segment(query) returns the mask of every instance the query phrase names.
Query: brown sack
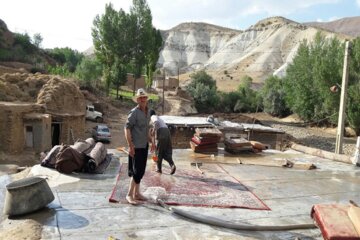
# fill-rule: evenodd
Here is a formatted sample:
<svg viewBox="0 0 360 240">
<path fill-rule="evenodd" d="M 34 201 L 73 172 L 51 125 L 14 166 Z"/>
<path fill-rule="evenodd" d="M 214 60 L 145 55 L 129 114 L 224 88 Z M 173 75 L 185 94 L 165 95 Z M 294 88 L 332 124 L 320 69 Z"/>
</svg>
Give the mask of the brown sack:
<svg viewBox="0 0 360 240">
<path fill-rule="evenodd" d="M 85 154 L 81 153 L 74 149 L 69 146 L 64 146 L 63 145 L 56 157 L 55 169 L 60 172 L 62 173 L 69 174 L 73 172 L 74 171 L 80 171 L 83 169 L 85 162 Z"/>
<path fill-rule="evenodd" d="M 259 142 L 255 141 L 250 141 L 251 144 L 254 149 L 260 150 L 264 150 L 268 149 L 268 146 L 265 145 Z"/>
</svg>

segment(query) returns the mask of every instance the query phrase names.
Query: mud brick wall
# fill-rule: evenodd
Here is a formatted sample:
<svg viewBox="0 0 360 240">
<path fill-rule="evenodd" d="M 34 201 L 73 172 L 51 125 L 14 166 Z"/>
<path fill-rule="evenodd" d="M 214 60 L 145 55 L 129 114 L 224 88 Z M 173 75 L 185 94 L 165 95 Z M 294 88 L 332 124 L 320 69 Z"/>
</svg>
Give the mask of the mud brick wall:
<svg viewBox="0 0 360 240">
<path fill-rule="evenodd" d="M 283 135 L 285 134 L 280 133 L 270 132 L 266 132 L 250 131 L 249 134 L 249 140 L 256 141 L 258 141 L 265 144 L 269 144 L 271 148 L 271 149 L 282 150 L 283 150 Z"/>
<path fill-rule="evenodd" d="M 284 134 L 283 133 L 273 132 L 256 131 L 254 130 L 250 131 L 246 131 L 242 129 L 220 128 L 221 132 L 224 134 L 225 138 L 234 137 L 242 137 L 249 140 L 250 141 L 256 141 L 269 145 L 271 149 L 283 150 L 284 146 L 283 138 Z"/>
<path fill-rule="evenodd" d="M 202 127 L 194 126 L 183 126 L 169 125 L 169 130 L 170 130 L 173 148 L 183 149 L 190 148 L 190 142 L 195 133 L 195 128 L 200 128 Z M 202 128 L 209 128 L 209 126 L 205 126 Z"/>
<path fill-rule="evenodd" d="M 48 151 L 52 148 L 51 143 L 51 123 L 52 117 L 48 114 L 42 114 L 41 117 L 34 119 L 29 118 L 25 119 L 24 123 L 25 127 L 26 125 L 34 127 L 33 128 L 33 139 L 34 143 L 33 150 L 38 153 Z"/>
<path fill-rule="evenodd" d="M 72 144 L 78 139 L 84 139 L 85 137 L 85 117 L 84 115 L 81 115 L 77 116 L 55 116 L 56 122 L 60 122 L 61 124 L 60 133 L 60 137 L 59 142 L 63 144 L 71 145 Z"/>
<path fill-rule="evenodd" d="M 170 125 L 169 128 L 170 129 L 172 142 L 173 148 L 183 149 L 190 148 L 190 144 L 189 143 L 195 132 L 195 128 L 193 127 L 184 127 L 174 126 Z"/>
<path fill-rule="evenodd" d="M 23 151 L 25 144 L 24 116 L 29 113 L 38 112 L 44 112 L 40 105 L 34 104 L 20 104 L 4 102 L 0 102 L 0 150 L 11 153 L 17 153 Z"/>
<path fill-rule="evenodd" d="M 6 110 L 0 109 L 0 115 L 2 115 L 1 124 L 2 126 L 0 132 L 0 149 L 5 152 L 14 153 L 20 152 L 23 150 L 25 141 L 24 136 L 24 132 L 22 116 L 23 116 L 21 110 L 15 108 L 11 109 L 7 108 Z"/>
</svg>

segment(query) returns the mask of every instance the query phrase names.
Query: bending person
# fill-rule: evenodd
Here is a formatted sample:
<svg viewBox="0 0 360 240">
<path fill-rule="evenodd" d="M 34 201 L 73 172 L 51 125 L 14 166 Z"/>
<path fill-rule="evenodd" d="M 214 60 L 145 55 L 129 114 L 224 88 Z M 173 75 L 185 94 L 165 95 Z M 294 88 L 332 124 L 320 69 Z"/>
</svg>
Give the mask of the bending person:
<svg viewBox="0 0 360 240">
<path fill-rule="evenodd" d="M 176 170 L 176 167 L 173 161 L 172 156 L 172 148 L 171 135 L 169 130 L 166 124 L 162 119 L 157 116 L 154 110 L 150 110 L 150 114 L 152 127 L 150 130 L 150 134 L 152 138 L 152 142 L 154 146 L 156 140 L 156 154 L 158 158 L 157 163 L 157 167 L 156 172 L 161 173 L 162 173 L 162 159 L 166 160 L 169 164 L 171 168 L 171 170 L 170 174 L 174 174 Z"/>
</svg>

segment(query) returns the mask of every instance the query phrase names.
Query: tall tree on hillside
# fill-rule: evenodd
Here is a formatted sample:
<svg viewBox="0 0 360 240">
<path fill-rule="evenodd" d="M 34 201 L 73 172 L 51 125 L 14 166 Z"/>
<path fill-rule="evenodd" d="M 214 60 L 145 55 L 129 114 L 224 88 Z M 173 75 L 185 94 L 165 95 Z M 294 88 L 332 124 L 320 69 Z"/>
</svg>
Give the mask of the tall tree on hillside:
<svg viewBox="0 0 360 240">
<path fill-rule="evenodd" d="M 319 123 L 324 122 L 336 123 L 338 107 L 339 96 L 332 94 L 329 90 L 330 86 L 335 84 L 341 82 L 341 74 L 343 54 L 342 48 L 340 42 L 335 38 L 327 39 L 318 32 L 313 42 L 309 44 L 305 40 L 300 46 L 297 55 L 294 59 L 292 64 L 287 68 L 287 75 L 284 80 L 284 84 L 286 95 L 286 100 L 287 104 L 291 110 L 299 115 L 302 119 Z"/>
<path fill-rule="evenodd" d="M 146 84 L 148 88 L 152 85 L 153 77 L 153 73 L 154 73 L 156 69 L 156 65 L 159 58 L 159 54 L 163 43 L 163 40 L 160 31 L 154 28 L 153 29 L 153 33 L 151 37 L 151 41 L 150 46 L 151 48 L 146 56 Z"/>
<path fill-rule="evenodd" d="M 151 11 L 146 1 L 147 0 L 133 0 L 133 5 L 130 9 L 131 24 L 132 48 L 132 54 L 133 58 L 134 70 L 135 79 L 140 77 L 143 71 L 143 67 L 147 64 L 147 58 L 151 53 L 153 48 L 152 44 L 154 43 L 153 39 L 153 35 L 152 18 Z"/>
<path fill-rule="evenodd" d="M 114 65 L 113 63 L 111 74 L 112 74 L 111 79 L 112 79 L 112 83 L 114 86 L 116 90 L 116 99 L 120 98 L 119 97 L 119 94 L 120 86 L 124 84 L 126 80 L 127 76 L 127 66 L 117 59 L 116 58 Z"/>
<path fill-rule="evenodd" d="M 106 4 L 105 9 L 105 13 L 101 16 L 97 15 L 94 20 L 92 30 L 93 42 L 96 56 L 104 66 L 103 77 L 104 77 L 107 91 L 109 94 L 110 85 L 114 80 L 114 76 L 123 76 L 121 75 L 114 74 L 110 71 L 114 70 L 114 65 L 119 66 L 122 68 L 128 64 L 132 56 L 131 51 L 131 46 L 132 46 L 130 33 L 131 25 L 131 17 L 121 9 L 118 12 L 113 9 L 112 4 Z M 118 79 L 118 81 L 123 83 L 127 80 L 126 79 Z"/>
<path fill-rule="evenodd" d="M 350 58 L 349 79 L 349 84 L 347 104 L 347 120 L 349 124 L 355 131 L 358 137 L 360 134 L 360 39 L 359 37 L 352 41 L 352 47 L 350 52 L 351 60 Z"/>
<path fill-rule="evenodd" d="M 80 63 L 81 64 L 78 64 L 76 68 L 75 75 L 79 80 L 81 87 L 90 88 L 94 88 L 98 87 L 100 82 L 103 69 L 102 70 L 102 65 L 98 60 L 97 58 L 84 57 Z"/>
<path fill-rule="evenodd" d="M 286 77 L 284 80 L 284 86 L 286 90 L 286 95 L 285 99 L 292 112 L 296 113 L 302 118 L 307 120 L 312 118 L 314 110 L 313 109 L 314 104 L 313 99 L 314 95 L 312 91 L 313 87 L 312 78 L 312 70 L 313 60 L 311 56 L 310 50 L 306 41 L 305 41 L 300 44 L 297 55 L 294 59 L 292 64 L 287 68 L 287 72 Z"/>
<path fill-rule="evenodd" d="M 42 40 L 43 42 L 43 38 L 40 33 L 35 33 L 33 36 L 33 44 L 38 48 L 42 47 L 41 46 Z"/>
<path fill-rule="evenodd" d="M 65 48 L 56 48 L 48 50 L 47 51 L 49 55 L 57 61 L 58 65 L 62 66 L 63 67 L 71 73 L 75 72 L 76 68 L 77 65 L 81 62 L 84 55 L 76 50 L 67 47 Z"/>
</svg>

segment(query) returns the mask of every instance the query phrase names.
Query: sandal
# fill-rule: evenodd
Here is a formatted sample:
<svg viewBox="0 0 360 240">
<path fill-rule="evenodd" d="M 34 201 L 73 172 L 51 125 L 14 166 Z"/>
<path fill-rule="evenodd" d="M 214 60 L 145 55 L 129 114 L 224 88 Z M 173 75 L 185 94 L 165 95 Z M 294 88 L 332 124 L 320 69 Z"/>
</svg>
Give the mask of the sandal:
<svg viewBox="0 0 360 240">
<path fill-rule="evenodd" d="M 174 174 L 176 170 L 176 166 L 174 165 L 171 166 L 171 170 L 170 174 L 173 175 Z"/>
</svg>

